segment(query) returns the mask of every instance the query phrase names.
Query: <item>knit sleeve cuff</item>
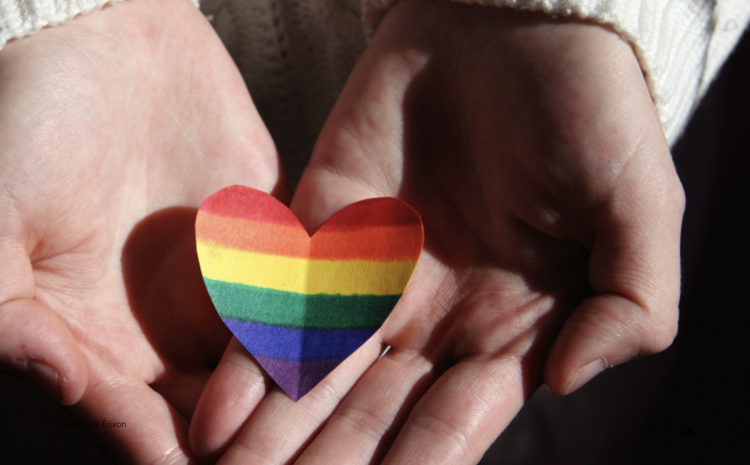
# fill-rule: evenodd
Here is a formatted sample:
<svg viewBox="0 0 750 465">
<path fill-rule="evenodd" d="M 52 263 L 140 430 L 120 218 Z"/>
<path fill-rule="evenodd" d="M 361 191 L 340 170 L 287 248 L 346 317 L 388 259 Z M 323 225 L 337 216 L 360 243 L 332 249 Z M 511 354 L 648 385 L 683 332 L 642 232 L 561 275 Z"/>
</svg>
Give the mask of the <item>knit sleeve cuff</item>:
<svg viewBox="0 0 750 465">
<path fill-rule="evenodd" d="M 562 16 L 572 16 L 610 26 L 631 44 L 643 71 L 663 127 L 666 138 L 671 145 L 676 141 L 703 94 L 741 35 L 750 17 L 750 3 L 746 0 L 516 0 L 453 0 L 462 3 L 511 8 Z M 386 12 L 397 0 L 363 0 L 363 20 L 366 28 L 372 32 Z"/>
<path fill-rule="evenodd" d="M 20 38 L 33 33 L 45 27 L 57 25 L 71 19 L 80 14 L 84 14 L 100 8 L 107 4 L 114 4 L 121 0 L 0 0 L 0 50 L 10 40 Z M 197 7 L 199 0 L 191 0 Z"/>
</svg>

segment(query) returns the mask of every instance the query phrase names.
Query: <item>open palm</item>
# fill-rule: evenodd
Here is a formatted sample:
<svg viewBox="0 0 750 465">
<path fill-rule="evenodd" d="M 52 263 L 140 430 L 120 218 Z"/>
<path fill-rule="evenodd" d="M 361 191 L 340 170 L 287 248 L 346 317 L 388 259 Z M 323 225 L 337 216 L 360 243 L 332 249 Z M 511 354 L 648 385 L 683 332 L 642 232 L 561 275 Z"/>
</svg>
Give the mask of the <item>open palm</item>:
<svg viewBox="0 0 750 465">
<path fill-rule="evenodd" d="M 402 1 L 389 11 L 348 82 L 325 127 L 293 199 L 291 208 L 312 232 L 338 210 L 365 197 L 396 196 L 411 204 L 424 218 L 426 246 L 407 292 L 379 332 L 296 405 L 276 389 L 266 390 L 251 359 L 226 355 L 200 402 L 191 434 L 199 454 L 222 450 L 235 440 L 221 463 L 255 460 L 306 463 L 474 463 L 515 415 L 527 397 L 544 381 L 557 394 L 572 392 L 603 368 L 667 348 L 676 332 L 679 285 L 679 238 L 684 199 L 654 107 L 633 50 L 615 34 L 601 27 L 502 10 L 434 2 Z M 251 401 L 232 411 L 220 409 L 237 390 L 218 389 L 234 379 L 252 387 Z M 240 433 L 220 426 L 241 424 L 237 416 L 250 416 Z M 383 346 L 392 348 L 379 358 Z"/>
<path fill-rule="evenodd" d="M 187 430 L 198 397 L 231 336 L 214 311 L 199 276 L 193 230 L 197 205 L 206 197 L 225 185 L 244 184 L 270 192 L 279 181 L 279 166 L 272 142 L 231 59 L 205 19 L 188 0 L 126 2 L 10 44 L 0 53 L 0 288 L 0 354 L 5 368 L 28 376 L 89 421 L 122 423 L 126 426 L 89 428 L 128 462 L 180 461 L 188 457 Z"/>
</svg>

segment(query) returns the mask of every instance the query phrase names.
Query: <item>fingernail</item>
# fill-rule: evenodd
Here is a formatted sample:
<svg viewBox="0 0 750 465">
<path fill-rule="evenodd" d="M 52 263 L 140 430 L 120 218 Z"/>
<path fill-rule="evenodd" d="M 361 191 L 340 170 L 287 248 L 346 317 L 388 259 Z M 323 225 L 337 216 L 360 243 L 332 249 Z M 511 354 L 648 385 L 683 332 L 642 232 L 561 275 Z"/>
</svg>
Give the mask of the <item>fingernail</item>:
<svg viewBox="0 0 750 465">
<path fill-rule="evenodd" d="M 58 402 L 62 402 L 62 390 L 59 381 L 57 372 L 48 366 L 38 361 L 30 360 L 25 363 L 26 369 L 27 377 L 55 400 Z"/>
<path fill-rule="evenodd" d="M 566 390 L 566 395 L 578 389 L 604 370 L 609 366 L 605 358 L 600 358 L 580 368 Z"/>
</svg>

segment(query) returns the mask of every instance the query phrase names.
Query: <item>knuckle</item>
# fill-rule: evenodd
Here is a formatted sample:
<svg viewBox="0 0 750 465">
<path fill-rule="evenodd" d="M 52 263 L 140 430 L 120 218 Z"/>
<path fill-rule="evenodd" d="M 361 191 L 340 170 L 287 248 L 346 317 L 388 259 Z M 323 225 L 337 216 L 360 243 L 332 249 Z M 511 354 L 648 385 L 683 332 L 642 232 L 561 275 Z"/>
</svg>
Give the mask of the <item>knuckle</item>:
<svg viewBox="0 0 750 465">
<path fill-rule="evenodd" d="M 412 421 L 415 427 L 424 430 L 430 435 L 435 436 L 435 442 L 441 443 L 441 448 L 446 452 L 445 457 L 465 457 L 474 456 L 477 451 L 472 447 L 467 436 L 449 423 L 433 415 L 424 414 L 415 416 Z"/>
<path fill-rule="evenodd" d="M 669 311 L 666 315 L 661 315 L 660 318 L 650 318 L 647 324 L 650 325 L 645 332 L 646 336 L 642 348 L 644 355 L 655 354 L 663 351 L 670 347 L 677 335 L 678 331 L 678 326 L 677 309 Z"/>
<path fill-rule="evenodd" d="M 233 443 L 232 448 L 234 449 L 235 457 L 241 457 L 241 462 L 261 465 L 275 465 L 282 462 L 279 460 L 274 460 L 270 457 L 250 445 L 240 441 Z"/>
<path fill-rule="evenodd" d="M 332 423 L 340 423 L 346 428 L 351 428 L 363 434 L 374 441 L 379 441 L 389 427 L 389 423 L 383 419 L 379 417 L 372 411 L 368 409 L 359 408 L 352 406 L 348 406 L 341 409 L 335 413 L 331 420 Z"/>
</svg>

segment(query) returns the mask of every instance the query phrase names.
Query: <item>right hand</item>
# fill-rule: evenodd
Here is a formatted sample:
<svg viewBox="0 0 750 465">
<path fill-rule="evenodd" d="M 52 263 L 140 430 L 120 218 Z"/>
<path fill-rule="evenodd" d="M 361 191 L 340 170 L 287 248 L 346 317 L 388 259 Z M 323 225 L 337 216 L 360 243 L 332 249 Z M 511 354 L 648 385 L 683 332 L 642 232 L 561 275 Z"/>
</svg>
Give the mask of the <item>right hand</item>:
<svg viewBox="0 0 750 465">
<path fill-rule="evenodd" d="M 291 208 L 308 231 L 313 231 L 344 206 L 371 197 L 392 196 L 406 201 L 423 216 L 425 236 L 423 254 L 407 290 L 379 331 L 296 404 L 276 387 L 263 392 L 256 363 L 232 344 L 207 385 L 191 426 L 195 452 L 215 454 L 231 443 L 221 463 L 422 463 L 475 464 L 543 380 L 558 395 L 572 392 L 603 368 L 665 349 L 676 335 L 680 278 L 679 243 L 684 197 L 653 102 L 633 49 L 613 31 L 595 24 L 498 8 L 435 1 L 401 0 L 386 14 L 333 108 L 295 193 Z M 225 388 L 245 380 L 246 391 Z M 248 417 L 239 433 L 226 426 L 240 424 Z"/>
<path fill-rule="evenodd" d="M 187 0 L 139 0 L 117 4 L 7 44 L 0 54 L 0 322 L 0 368 L 28 378 L 87 421 L 125 422 L 126 428 L 90 428 L 120 460 L 128 462 L 185 461 L 190 455 L 186 431 L 200 393 L 232 336 L 212 309 L 198 272 L 193 227 L 196 208 L 205 197 L 226 185 L 241 184 L 280 194 L 280 166 L 273 143 L 252 102 L 240 74 L 212 28 L 198 10 Z"/>
</svg>

